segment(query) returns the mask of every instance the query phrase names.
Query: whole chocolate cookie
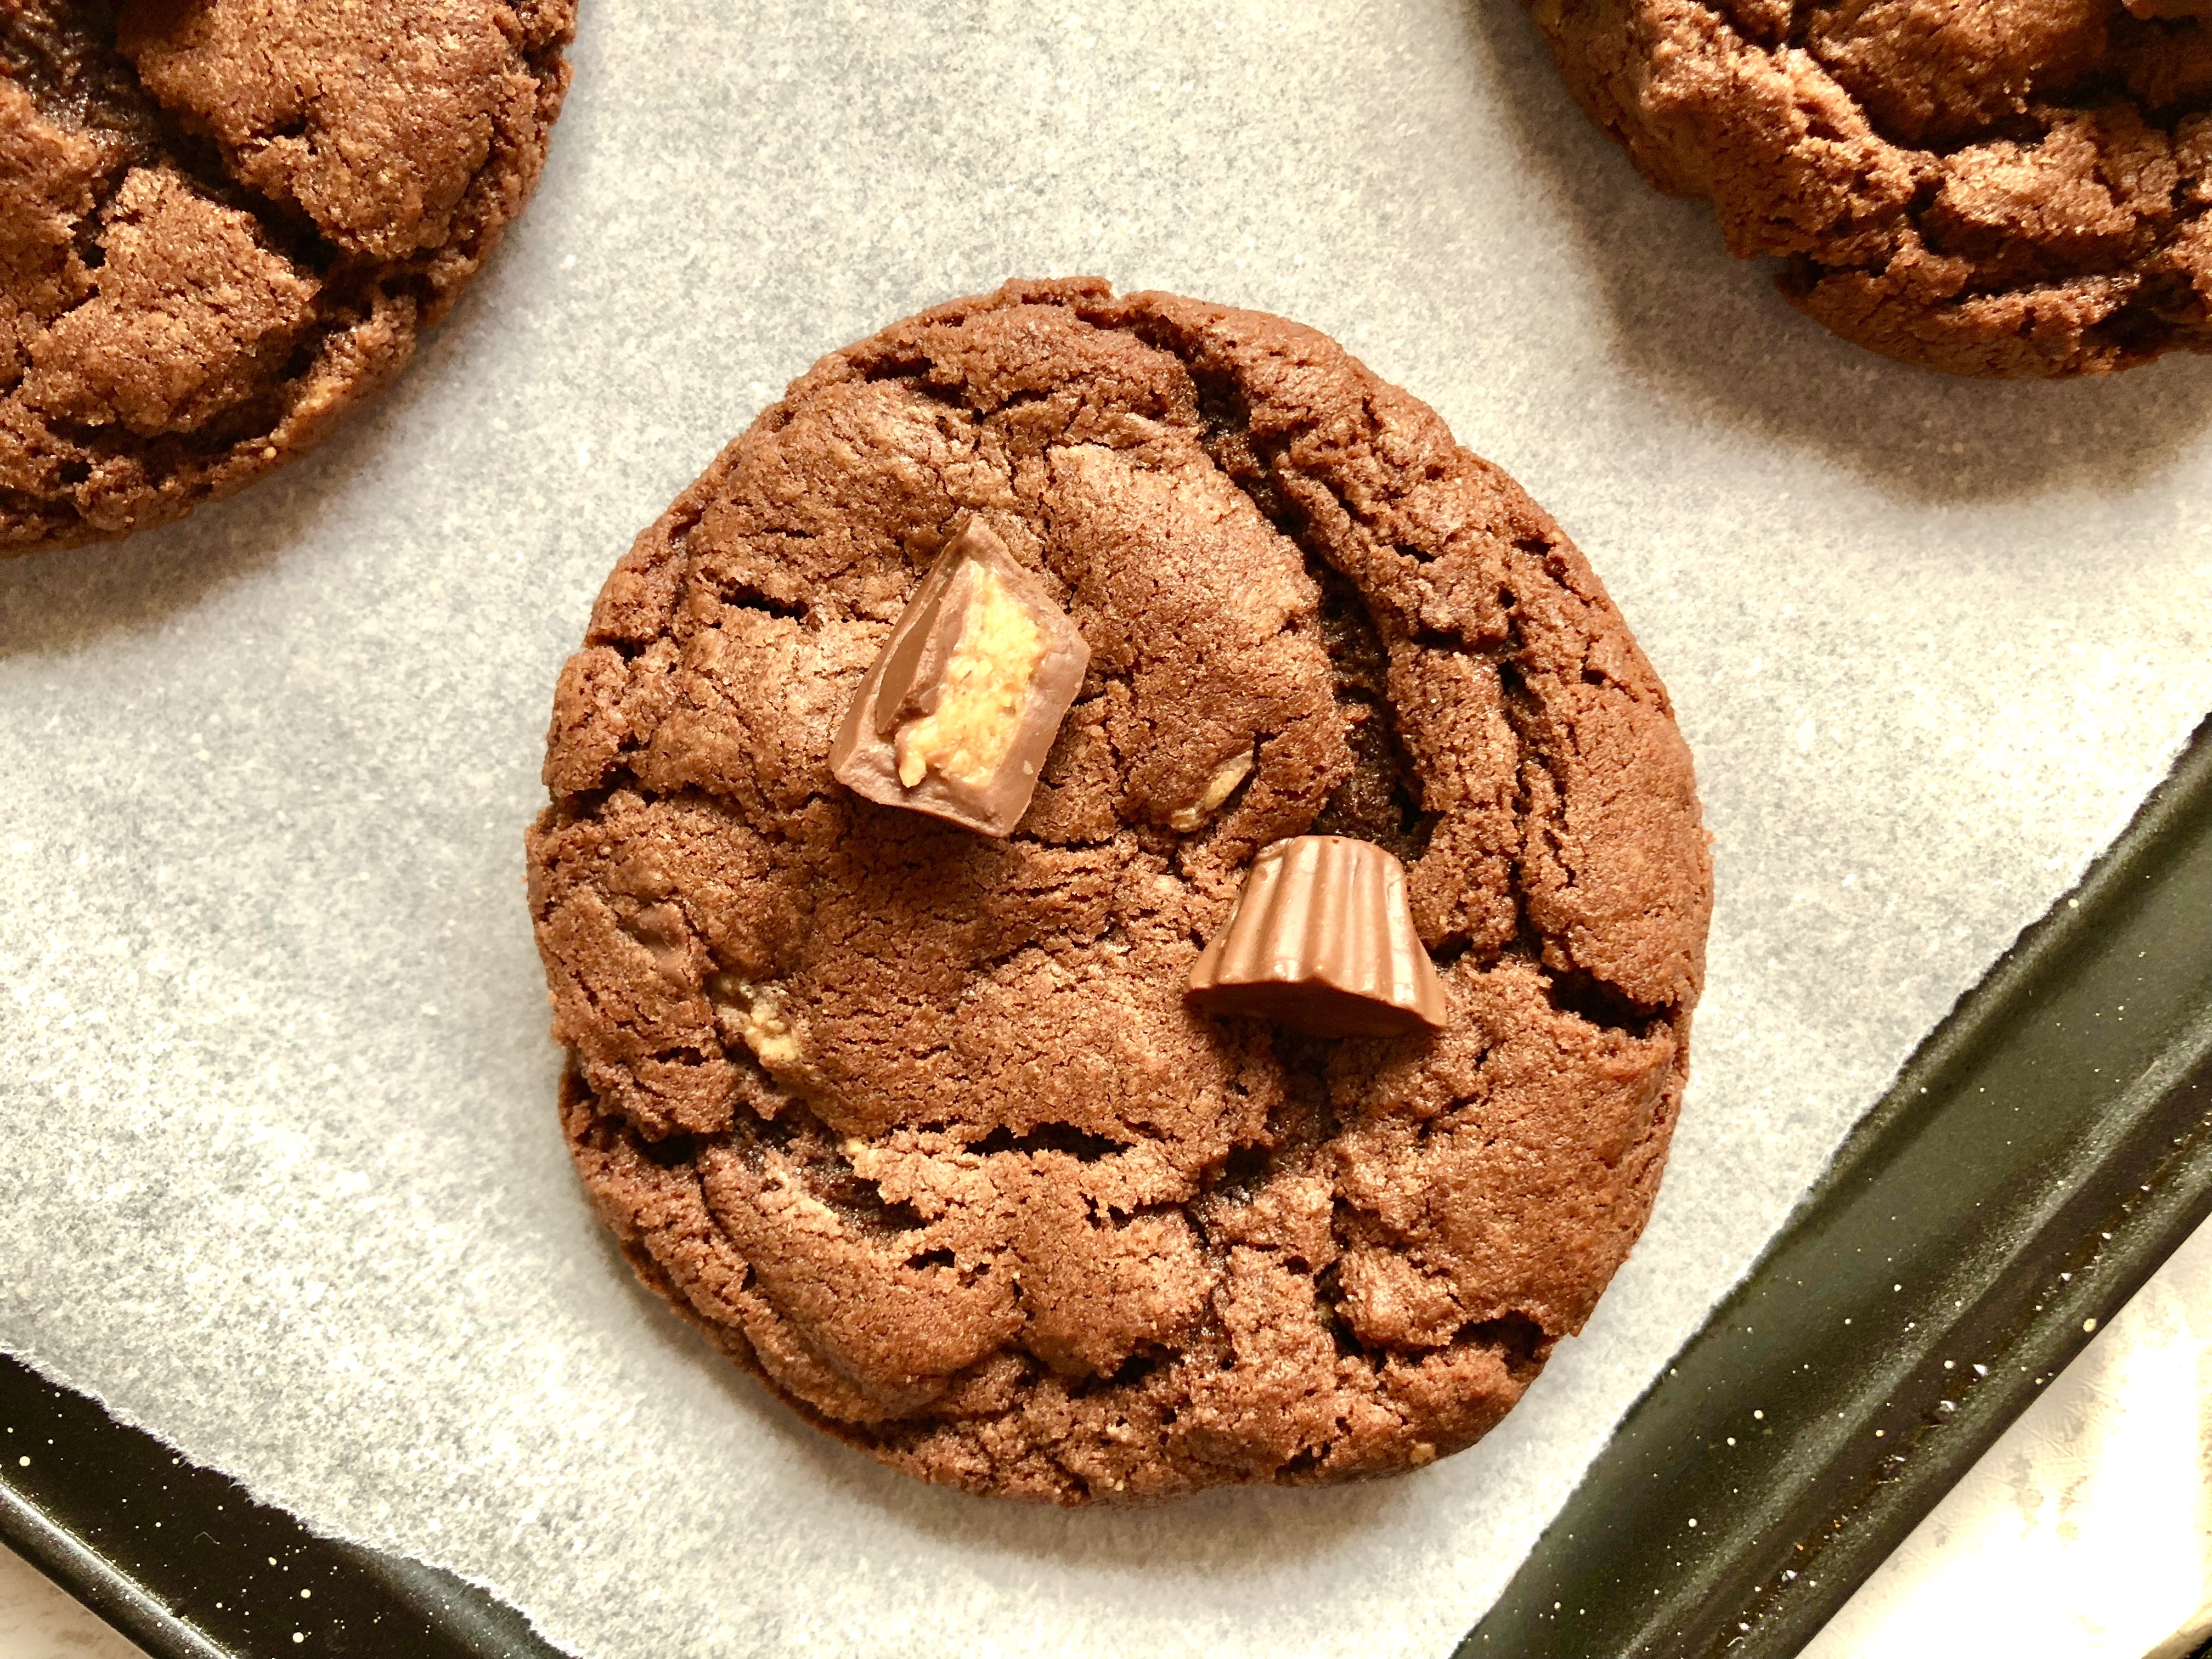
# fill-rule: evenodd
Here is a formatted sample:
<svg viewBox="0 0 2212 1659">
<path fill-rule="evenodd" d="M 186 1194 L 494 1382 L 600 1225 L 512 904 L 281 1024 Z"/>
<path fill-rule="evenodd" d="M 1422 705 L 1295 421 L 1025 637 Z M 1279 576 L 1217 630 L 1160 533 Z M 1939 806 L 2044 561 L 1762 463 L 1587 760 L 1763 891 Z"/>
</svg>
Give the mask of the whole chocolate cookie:
<svg viewBox="0 0 2212 1659">
<path fill-rule="evenodd" d="M 1711 199 L 1735 255 L 1781 257 L 1780 286 L 1792 303 L 1841 335 L 1900 361 L 1966 375 L 2054 376 L 2126 368 L 2175 349 L 2212 350 L 2212 0 L 1534 0 L 1534 10 L 1580 104 L 1662 191 Z"/>
<path fill-rule="evenodd" d="M 0 0 L 0 556 L 130 533 L 244 486 L 312 445 L 407 362 L 419 333 L 451 307 L 533 188 L 567 83 L 573 0 Z"/>
<path fill-rule="evenodd" d="M 1419 1465 L 1472 1443 L 1516 1402 L 1561 1335 L 1578 1330 L 1648 1216 L 1679 1103 L 1711 902 L 1710 866 L 1688 756 L 1662 686 L 1585 562 L 1545 513 L 1422 405 L 1312 331 L 1275 318 L 1070 280 L 1020 284 L 934 309 L 823 360 L 761 416 L 621 560 L 558 686 L 545 774 L 553 801 L 528 835 L 531 902 L 568 1069 L 562 1111 L 582 1178 L 642 1279 L 811 1421 L 904 1471 L 973 1492 L 1071 1504 L 1156 1498 L 1226 1482 L 1334 1480 Z M 1006 838 L 854 794 L 831 776 L 832 739 L 928 570 L 981 526 L 1080 629 L 1089 661 L 1024 816 Z M 1190 1004 L 1191 971 L 1264 848 L 1310 832 L 1372 844 L 1404 861 L 1411 915 L 1443 984 L 1443 1031 L 1330 1041 Z"/>
</svg>

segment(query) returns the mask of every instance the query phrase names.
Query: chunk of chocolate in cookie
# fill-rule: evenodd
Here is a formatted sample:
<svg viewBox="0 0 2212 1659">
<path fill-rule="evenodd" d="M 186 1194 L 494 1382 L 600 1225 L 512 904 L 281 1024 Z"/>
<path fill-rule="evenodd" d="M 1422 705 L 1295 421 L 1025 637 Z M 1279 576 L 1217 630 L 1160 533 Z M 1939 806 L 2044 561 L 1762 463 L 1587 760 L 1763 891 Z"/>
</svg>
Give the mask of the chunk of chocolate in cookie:
<svg viewBox="0 0 2212 1659">
<path fill-rule="evenodd" d="M 1009 835 L 1028 808 L 1041 768 L 1083 681 L 1091 653 L 1079 631 L 986 525 L 973 521 L 942 550 L 859 690 L 831 748 L 831 769 L 839 781 L 868 799 L 939 816 L 994 837 Z"/>
<path fill-rule="evenodd" d="M 1412 921 L 1404 868 L 1392 854 L 1370 842 L 1319 834 L 1280 841 L 1257 854 L 1229 921 L 1194 963 L 1187 994 L 1191 1003 L 1212 1013 L 1255 1016 L 1320 1036 L 1393 1036 L 1445 1027 L 1448 1009 L 1441 981 Z"/>
</svg>

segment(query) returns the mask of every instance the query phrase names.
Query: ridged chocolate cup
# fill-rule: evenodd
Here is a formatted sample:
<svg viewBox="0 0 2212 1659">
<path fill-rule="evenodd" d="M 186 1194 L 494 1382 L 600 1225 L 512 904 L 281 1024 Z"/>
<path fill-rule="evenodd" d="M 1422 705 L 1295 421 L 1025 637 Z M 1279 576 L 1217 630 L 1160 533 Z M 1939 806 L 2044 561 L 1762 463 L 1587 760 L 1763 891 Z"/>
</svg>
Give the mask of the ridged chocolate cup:
<svg viewBox="0 0 2212 1659">
<path fill-rule="evenodd" d="M 1392 1036 L 1444 1027 L 1448 1008 L 1442 982 L 1413 924 L 1403 867 L 1393 855 L 1372 843 L 1333 836 L 1304 836 L 1274 843 L 1257 854 L 1231 919 L 1202 952 L 1192 970 L 1187 996 L 1208 1014 L 1254 1016 L 1322 1037 Z"/>
</svg>

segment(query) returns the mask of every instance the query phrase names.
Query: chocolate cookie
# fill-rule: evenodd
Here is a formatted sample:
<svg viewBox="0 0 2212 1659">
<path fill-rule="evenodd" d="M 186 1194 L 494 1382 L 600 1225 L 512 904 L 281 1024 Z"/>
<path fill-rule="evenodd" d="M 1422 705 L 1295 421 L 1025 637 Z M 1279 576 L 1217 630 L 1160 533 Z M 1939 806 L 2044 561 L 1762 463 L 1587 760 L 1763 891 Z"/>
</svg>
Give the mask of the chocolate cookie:
<svg viewBox="0 0 2212 1659">
<path fill-rule="evenodd" d="M 1533 0 L 1534 12 L 1578 100 L 1661 191 L 1711 200 L 1734 253 L 1785 259 L 1779 286 L 1792 303 L 1838 333 L 1900 361 L 1966 375 L 2054 376 L 2126 368 L 2175 349 L 2212 349 L 2212 3 L 2210 0 Z"/>
<path fill-rule="evenodd" d="M 568 1068 L 562 1112 L 581 1176 L 641 1278 L 812 1423 L 914 1474 L 975 1492 L 1073 1504 L 1149 1498 L 1232 1481 L 1330 1482 L 1419 1465 L 1472 1443 L 1516 1401 L 1560 1336 L 1578 1330 L 1648 1216 L 1680 1096 L 1711 892 L 1691 764 L 1662 688 L 1586 563 L 1542 510 L 1421 405 L 1310 330 L 1271 317 L 1074 280 L 1024 283 L 939 307 L 822 361 L 755 422 L 620 561 L 558 685 L 545 774 L 553 800 L 528 836 L 531 903 Z M 1006 837 L 858 794 L 832 777 L 832 742 L 918 680 L 916 630 L 939 636 L 954 541 L 1003 550 L 1081 633 L 1088 663 L 1018 823 Z M 1407 1035 L 1326 1037 L 1192 1000 L 1201 948 L 1222 933 L 1261 854 L 1308 833 L 1331 838 L 1299 871 L 1345 871 L 1410 915 L 1437 972 L 1399 994 Z M 1217 952 L 1199 991 L 1233 975 Z"/>
<path fill-rule="evenodd" d="M 418 334 L 451 307 L 533 188 L 569 75 L 561 52 L 573 33 L 572 0 L 0 0 L 0 556 L 130 533 L 245 486 L 312 445 L 407 362 Z"/>
</svg>

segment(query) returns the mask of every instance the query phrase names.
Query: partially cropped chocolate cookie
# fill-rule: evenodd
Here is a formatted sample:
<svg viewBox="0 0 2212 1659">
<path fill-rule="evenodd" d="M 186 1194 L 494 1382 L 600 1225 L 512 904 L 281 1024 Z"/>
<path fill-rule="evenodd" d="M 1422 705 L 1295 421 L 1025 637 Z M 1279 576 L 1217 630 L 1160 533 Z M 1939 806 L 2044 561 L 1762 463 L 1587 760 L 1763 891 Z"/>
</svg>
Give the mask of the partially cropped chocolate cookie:
<svg viewBox="0 0 2212 1659">
<path fill-rule="evenodd" d="M 250 483 L 313 444 L 405 365 L 419 334 L 450 308 L 534 187 L 569 75 L 562 54 L 573 30 L 572 0 L 0 0 L 0 556 L 131 533 Z"/>
<path fill-rule="evenodd" d="M 1238 1481 L 1323 1482 L 1409 1468 L 1468 1445 L 1515 1404 L 1560 1337 L 1578 1330 L 1647 1218 L 1680 1097 L 1711 892 L 1691 763 L 1662 688 L 1580 554 L 1516 484 L 1325 337 L 1276 318 L 1071 280 L 1024 283 L 939 307 L 824 359 L 762 415 L 620 561 L 558 685 L 545 773 L 552 802 L 529 834 L 530 896 L 568 1069 L 562 1115 L 583 1181 L 642 1279 L 810 1421 L 900 1469 L 973 1492 L 1066 1503 L 1134 1501 Z M 974 778 L 981 806 L 933 793 L 932 773 Z M 856 792 L 832 769 L 876 744 Z"/>
<path fill-rule="evenodd" d="M 1532 0 L 1575 96 L 1661 191 L 1711 200 L 1733 252 L 1786 260 L 1779 284 L 1792 303 L 1841 335 L 1905 362 L 1972 376 L 2055 376 L 2126 368 L 2171 350 L 2212 348 L 2212 0 Z"/>
</svg>

